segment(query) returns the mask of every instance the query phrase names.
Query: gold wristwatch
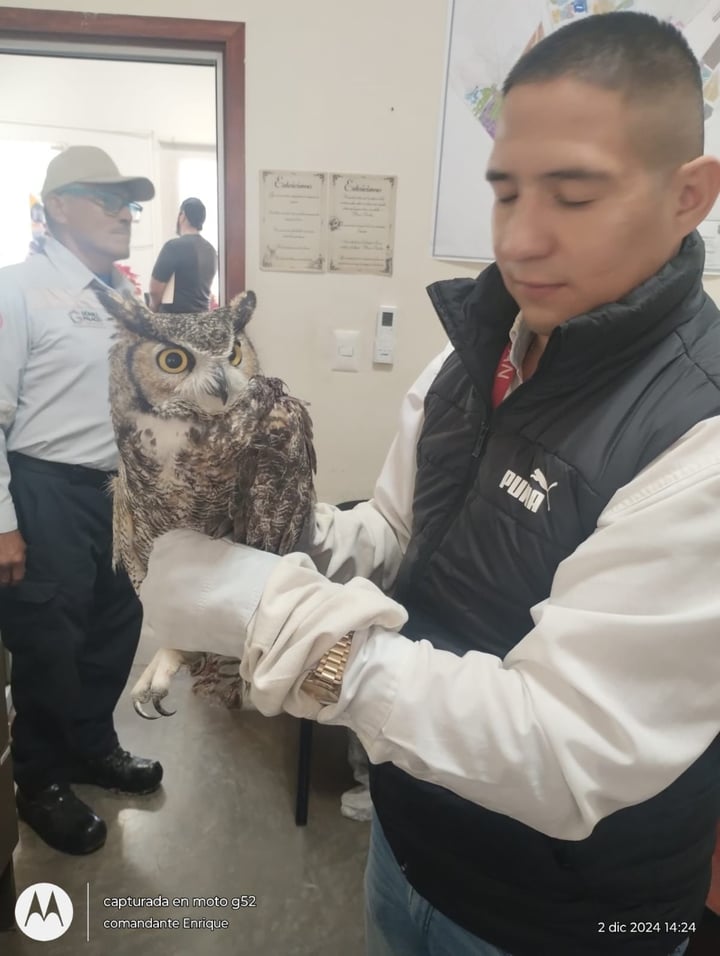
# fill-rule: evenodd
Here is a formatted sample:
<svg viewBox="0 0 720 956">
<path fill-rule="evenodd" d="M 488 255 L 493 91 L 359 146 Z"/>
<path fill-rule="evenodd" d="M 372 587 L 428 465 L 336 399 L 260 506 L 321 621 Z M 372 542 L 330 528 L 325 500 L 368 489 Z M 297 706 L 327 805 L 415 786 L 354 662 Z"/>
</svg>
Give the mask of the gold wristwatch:
<svg viewBox="0 0 720 956">
<path fill-rule="evenodd" d="M 316 666 L 310 671 L 301 684 L 301 689 L 323 705 L 338 703 L 345 669 L 349 657 L 354 631 L 345 635 L 325 653 Z"/>
</svg>

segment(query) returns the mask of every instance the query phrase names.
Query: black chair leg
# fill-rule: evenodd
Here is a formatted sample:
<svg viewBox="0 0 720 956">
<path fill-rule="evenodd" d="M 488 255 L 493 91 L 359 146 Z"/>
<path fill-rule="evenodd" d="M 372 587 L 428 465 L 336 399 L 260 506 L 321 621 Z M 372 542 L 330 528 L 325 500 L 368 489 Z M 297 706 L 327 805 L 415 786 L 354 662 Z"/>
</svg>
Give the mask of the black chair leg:
<svg viewBox="0 0 720 956">
<path fill-rule="evenodd" d="M 300 719 L 298 762 L 295 819 L 296 826 L 306 825 L 308 816 L 309 788 L 310 784 L 310 771 L 312 744 L 313 722 L 306 719 Z"/>
</svg>

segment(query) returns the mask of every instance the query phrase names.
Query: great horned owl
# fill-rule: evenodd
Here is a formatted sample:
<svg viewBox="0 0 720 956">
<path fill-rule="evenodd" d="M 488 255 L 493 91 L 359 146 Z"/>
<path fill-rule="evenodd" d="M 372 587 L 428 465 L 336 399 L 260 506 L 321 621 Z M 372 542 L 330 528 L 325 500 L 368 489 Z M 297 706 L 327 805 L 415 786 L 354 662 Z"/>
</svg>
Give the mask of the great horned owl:
<svg viewBox="0 0 720 956">
<path fill-rule="evenodd" d="M 120 455 L 118 475 L 112 482 L 114 561 L 125 568 L 137 590 L 145 575 L 154 539 L 171 529 L 189 528 L 284 555 L 294 547 L 315 503 L 313 476 L 316 465 L 311 421 L 304 403 L 288 395 L 281 380 L 260 375 L 257 355 L 245 331 L 256 305 L 255 295 L 249 291 L 236 297 L 229 306 L 204 314 L 153 313 L 137 300 L 98 291 L 102 303 L 117 322 L 118 329 L 110 355 L 110 397 L 112 418 Z M 165 694 L 156 687 L 142 692 L 162 712 L 158 699 Z M 135 695 L 136 710 L 145 717 Z"/>
</svg>

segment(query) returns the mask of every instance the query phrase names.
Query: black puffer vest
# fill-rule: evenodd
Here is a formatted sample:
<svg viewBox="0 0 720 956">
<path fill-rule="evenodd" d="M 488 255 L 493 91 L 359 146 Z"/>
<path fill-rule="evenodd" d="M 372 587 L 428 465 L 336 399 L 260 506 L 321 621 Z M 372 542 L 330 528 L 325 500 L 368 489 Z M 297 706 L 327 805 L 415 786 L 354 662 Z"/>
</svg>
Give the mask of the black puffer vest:
<svg viewBox="0 0 720 956">
<path fill-rule="evenodd" d="M 475 280 L 455 280 L 431 286 L 429 292 L 455 350 L 433 383 L 425 402 L 425 424 L 418 444 L 412 539 L 400 572 L 396 597 L 409 609 L 410 619 L 402 633 L 461 655 L 472 648 L 504 657 L 532 627 L 530 608 L 547 597 L 558 565 L 589 537 L 612 495 L 700 420 L 720 414 L 720 314 L 701 288 L 704 248 L 698 234 L 692 234 L 672 262 L 622 301 L 573 319 L 553 331 L 535 376 L 492 411 L 491 390 L 495 371 L 517 311 L 494 265 Z M 442 788 L 416 780 L 388 763 L 371 769 L 371 787 L 376 810 L 394 854 L 414 888 L 453 921 L 515 956 L 667 956 L 688 934 L 685 925 L 700 918 L 708 888 L 715 825 L 720 813 L 720 737 L 688 771 L 657 797 L 602 819 L 589 838 L 576 842 L 553 839 L 510 818 L 471 803 Z M 493 720 L 478 700 L 478 720 Z"/>
</svg>

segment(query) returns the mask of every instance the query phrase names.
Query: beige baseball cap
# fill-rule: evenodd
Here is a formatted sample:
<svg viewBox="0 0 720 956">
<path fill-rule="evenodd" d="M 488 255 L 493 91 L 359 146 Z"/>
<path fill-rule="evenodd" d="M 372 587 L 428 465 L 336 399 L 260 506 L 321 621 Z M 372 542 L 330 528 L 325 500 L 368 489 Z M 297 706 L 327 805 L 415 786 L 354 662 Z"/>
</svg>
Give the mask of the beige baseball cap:
<svg viewBox="0 0 720 956">
<path fill-rule="evenodd" d="M 49 164 L 41 194 L 44 202 L 48 195 L 70 185 L 81 184 L 106 185 L 126 184 L 130 189 L 130 200 L 135 201 L 144 201 L 152 199 L 155 194 L 154 185 L 148 178 L 135 176 L 129 177 L 121 175 L 119 169 L 109 155 L 101 149 L 93 146 L 71 146 L 53 158 Z"/>
</svg>

